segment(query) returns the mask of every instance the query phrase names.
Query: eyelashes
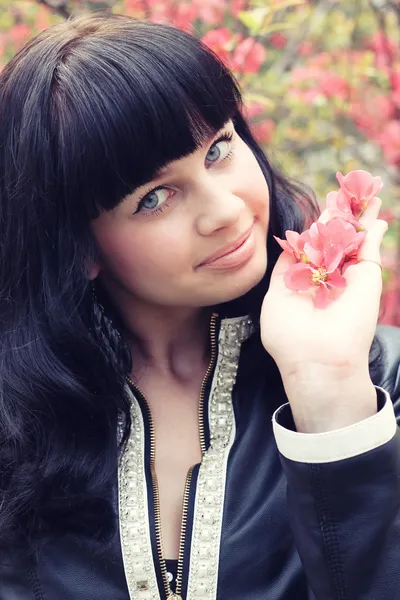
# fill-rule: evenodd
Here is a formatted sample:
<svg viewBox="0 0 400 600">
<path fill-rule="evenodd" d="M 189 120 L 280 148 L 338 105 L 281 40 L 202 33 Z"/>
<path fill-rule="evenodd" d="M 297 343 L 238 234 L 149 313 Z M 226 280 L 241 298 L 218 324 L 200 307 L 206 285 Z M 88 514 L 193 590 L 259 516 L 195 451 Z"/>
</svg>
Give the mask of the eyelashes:
<svg viewBox="0 0 400 600">
<path fill-rule="evenodd" d="M 141 212 L 148 216 L 156 215 L 161 213 L 170 206 L 169 202 L 174 194 L 174 191 L 167 187 L 162 185 L 160 185 L 145 192 L 139 199 L 137 207 L 133 214 Z M 224 142 L 231 144 L 229 150 L 226 155 L 221 158 L 219 157 L 214 161 L 209 161 L 209 165 L 205 168 L 211 168 L 215 165 L 220 165 L 232 159 L 234 152 L 234 147 L 231 143 L 233 139 L 233 131 L 222 133 L 212 144 L 209 149 L 206 156 L 207 157 L 211 150 L 221 143 Z M 157 193 L 159 191 L 169 192 L 169 197 L 161 204 L 153 208 L 146 208 L 145 204 L 152 195 Z"/>
</svg>

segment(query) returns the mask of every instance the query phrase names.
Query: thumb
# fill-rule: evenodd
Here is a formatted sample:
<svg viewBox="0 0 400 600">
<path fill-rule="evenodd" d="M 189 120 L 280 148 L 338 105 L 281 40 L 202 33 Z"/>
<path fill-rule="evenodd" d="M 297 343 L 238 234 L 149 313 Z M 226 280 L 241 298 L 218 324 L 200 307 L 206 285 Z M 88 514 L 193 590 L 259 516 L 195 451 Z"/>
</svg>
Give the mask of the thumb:
<svg viewBox="0 0 400 600">
<path fill-rule="evenodd" d="M 388 229 L 388 223 L 378 218 L 370 227 L 363 243 L 358 253 L 358 261 L 365 260 L 375 261 L 380 263 L 380 247 L 384 236 Z"/>
<path fill-rule="evenodd" d="M 290 266 L 294 265 L 297 261 L 293 254 L 288 253 L 290 252 L 283 251 L 279 257 L 276 263 L 271 276 L 271 284 L 275 280 L 281 279 Z"/>
<path fill-rule="evenodd" d="M 286 286 L 284 282 L 284 276 L 288 269 L 297 262 L 296 258 L 291 254 L 283 250 L 276 263 L 272 272 L 270 282 L 269 289 L 270 291 L 279 292 L 279 294 L 285 294 L 289 293 L 292 294 Z"/>
</svg>

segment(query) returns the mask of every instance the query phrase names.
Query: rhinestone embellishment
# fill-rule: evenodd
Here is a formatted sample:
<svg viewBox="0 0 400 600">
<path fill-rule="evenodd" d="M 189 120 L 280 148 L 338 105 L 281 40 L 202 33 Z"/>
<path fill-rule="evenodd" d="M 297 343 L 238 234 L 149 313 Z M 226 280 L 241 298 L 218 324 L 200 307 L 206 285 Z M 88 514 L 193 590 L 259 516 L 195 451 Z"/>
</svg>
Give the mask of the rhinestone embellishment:
<svg viewBox="0 0 400 600">
<path fill-rule="evenodd" d="M 122 458 L 119 473 L 119 511 L 121 544 L 126 580 L 131 600 L 160 600 L 153 560 L 149 530 L 149 521 L 146 483 L 144 467 L 144 427 L 142 415 L 138 403 L 128 386 L 127 390 L 131 397 L 132 427 L 126 450 Z"/>
<path fill-rule="evenodd" d="M 198 477 L 193 527 L 192 548 L 189 577 L 187 600 L 215 600 L 217 596 L 217 587 L 219 556 L 228 455 L 234 439 L 235 427 L 232 400 L 232 392 L 236 379 L 241 345 L 251 334 L 253 330 L 251 320 L 240 318 L 222 322 L 220 331 L 218 360 L 215 371 L 209 405 L 210 445 L 203 458 Z"/>
<path fill-rule="evenodd" d="M 235 428 L 232 400 L 232 390 L 236 380 L 241 344 L 251 335 L 253 328 L 250 318 L 242 318 L 222 320 L 219 337 L 219 353 L 211 388 L 209 407 L 210 445 L 203 458 L 199 471 L 195 503 L 187 600 L 215 600 L 217 595 L 218 565 L 228 456 L 234 438 Z M 132 400 L 132 431 L 119 470 L 119 506 L 121 542 L 124 565 L 130 600 L 160 600 L 151 547 L 144 461 L 144 424 L 138 402 L 128 387 Z"/>
</svg>

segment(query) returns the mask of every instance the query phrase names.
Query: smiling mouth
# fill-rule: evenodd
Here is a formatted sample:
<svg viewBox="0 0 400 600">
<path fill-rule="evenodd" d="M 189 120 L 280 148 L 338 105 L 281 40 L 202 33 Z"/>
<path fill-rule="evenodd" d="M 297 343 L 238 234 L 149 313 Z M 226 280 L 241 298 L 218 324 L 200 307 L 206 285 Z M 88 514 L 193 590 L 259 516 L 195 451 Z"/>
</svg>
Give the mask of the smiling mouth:
<svg viewBox="0 0 400 600">
<path fill-rule="evenodd" d="M 225 246 L 216 252 L 212 254 L 198 266 L 211 266 L 220 262 L 222 267 L 223 261 L 228 266 L 228 259 L 230 258 L 234 259 L 233 255 L 243 248 L 243 250 L 246 244 L 253 232 L 253 225 L 234 242 L 230 244 Z M 225 258 L 225 261 L 221 260 Z"/>
</svg>

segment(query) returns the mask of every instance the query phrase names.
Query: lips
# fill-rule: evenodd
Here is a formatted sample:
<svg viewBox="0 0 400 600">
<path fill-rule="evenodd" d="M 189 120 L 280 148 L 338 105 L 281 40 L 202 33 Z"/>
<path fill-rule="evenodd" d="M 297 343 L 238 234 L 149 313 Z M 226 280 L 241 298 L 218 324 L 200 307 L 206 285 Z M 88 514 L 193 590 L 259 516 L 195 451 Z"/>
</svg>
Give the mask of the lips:
<svg viewBox="0 0 400 600">
<path fill-rule="evenodd" d="M 234 241 L 208 256 L 199 266 L 203 266 L 212 263 L 217 260 L 233 252 L 239 248 L 248 239 L 251 234 L 253 228 L 253 224 L 249 229 L 238 238 Z"/>
</svg>

